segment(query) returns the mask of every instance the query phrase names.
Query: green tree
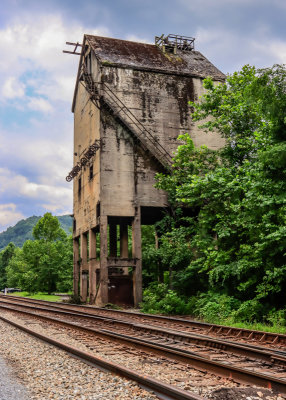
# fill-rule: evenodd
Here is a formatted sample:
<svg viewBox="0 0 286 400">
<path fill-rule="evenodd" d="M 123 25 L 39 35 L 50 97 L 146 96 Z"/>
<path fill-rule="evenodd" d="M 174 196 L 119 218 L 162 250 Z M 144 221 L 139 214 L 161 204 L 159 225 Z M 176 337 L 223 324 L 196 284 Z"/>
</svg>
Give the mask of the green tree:
<svg viewBox="0 0 286 400">
<path fill-rule="evenodd" d="M 66 235 L 64 231 L 61 227 L 58 219 L 55 217 L 50 213 L 46 213 L 37 223 L 34 227 L 33 230 L 33 237 L 37 240 L 41 240 L 46 242 L 50 242 L 58 240 L 60 240 L 66 237 Z"/>
<path fill-rule="evenodd" d="M 14 255 L 11 259 L 8 265 L 7 270 L 7 280 L 9 287 L 18 287 L 25 291 L 32 293 L 38 292 L 38 286 L 37 275 L 35 271 L 31 267 L 26 258 L 23 250 L 16 247 Z"/>
<path fill-rule="evenodd" d="M 34 228 L 33 233 L 35 241 L 27 240 L 24 244 L 22 250 L 18 250 L 10 262 L 7 270 L 8 280 L 9 283 L 15 283 L 23 289 L 31 292 L 43 291 L 51 293 L 56 290 L 65 291 L 71 289 L 72 277 L 72 245 L 71 240 L 61 228 L 58 219 L 47 212 L 38 222 Z"/>
<path fill-rule="evenodd" d="M 0 252 L 0 288 L 1 290 L 7 287 L 7 274 L 6 269 L 9 263 L 9 262 L 14 255 L 15 253 L 15 246 L 13 243 L 9 243 L 6 247 L 5 249 Z"/>
<path fill-rule="evenodd" d="M 163 239 L 168 241 L 171 236 L 176 236 L 178 240 L 172 241 L 174 255 L 185 239 L 190 245 L 188 265 L 177 272 L 177 287 L 180 294 L 193 294 L 193 282 L 201 281 L 203 290 L 209 290 L 235 297 L 240 301 L 247 302 L 249 312 L 259 318 L 274 307 L 285 307 L 286 271 L 286 237 L 285 218 L 286 202 L 285 198 L 286 186 L 286 71 L 285 66 L 275 66 L 269 69 L 257 70 L 253 67 L 245 66 L 241 71 L 229 76 L 225 84 L 215 85 L 210 78 L 203 83 L 207 91 L 199 103 L 192 103 L 194 121 L 201 121 L 200 128 L 209 131 L 218 131 L 225 139 L 225 145 L 220 151 L 212 151 L 204 147 L 196 149 L 188 135 L 179 136 L 182 143 L 174 159 L 172 175 L 158 175 L 158 187 L 168 191 L 173 208 L 188 207 L 192 212 L 188 219 L 180 217 L 175 220 L 172 227 Z M 178 226 L 182 226 L 185 230 L 178 230 Z M 257 307 L 257 300 L 262 307 Z"/>
</svg>

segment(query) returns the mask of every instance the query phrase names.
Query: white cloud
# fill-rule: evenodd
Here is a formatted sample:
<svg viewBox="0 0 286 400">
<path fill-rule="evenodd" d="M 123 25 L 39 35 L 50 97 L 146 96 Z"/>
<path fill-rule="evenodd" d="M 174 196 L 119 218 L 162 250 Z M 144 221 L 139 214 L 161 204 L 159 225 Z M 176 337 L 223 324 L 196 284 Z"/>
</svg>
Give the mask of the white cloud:
<svg viewBox="0 0 286 400">
<path fill-rule="evenodd" d="M 4 83 L 3 87 L 2 88 L 2 94 L 4 98 L 13 99 L 11 98 L 23 97 L 25 93 L 25 85 L 21 82 L 15 77 L 8 77 Z"/>
<path fill-rule="evenodd" d="M 19 19 L 15 18 L 8 27 L 0 30 L 0 50 L 1 56 L 0 65 L 1 81 L 3 82 L 1 91 L 5 90 L 8 95 L 15 93 L 15 85 L 11 91 L 11 67 L 14 75 L 12 83 L 18 81 L 24 84 L 26 80 L 36 94 L 37 93 L 55 99 L 70 101 L 73 92 L 78 60 L 78 56 L 63 54 L 62 51 L 66 47 L 65 42 L 70 41 L 81 42 L 84 33 L 87 33 L 84 27 L 78 23 L 65 23 L 59 15 L 40 15 L 36 17 L 31 15 L 25 15 Z M 98 29 L 91 29 L 88 33 L 102 35 L 108 32 L 107 28 L 102 27 Z"/>
<path fill-rule="evenodd" d="M 196 14 L 204 13 L 206 17 L 208 12 L 208 11 L 213 9 L 223 14 L 223 7 L 227 6 L 231 6 L 233 7 L 237 6 L 241 7 L 245 6 L 249 7 L 255 5 L 260 5 L 260 7 L 269 3 L 269 0 L 191 0 L 193 1 L 187 0 L 179 0 L 180 3 L 185 7 Z M 274 0 L 279 6 L 285 0 Z"/>
<path fill-rule="evenodd" d="M 4 121 L 0 127 L 0 194 L 2 204 L 13 204 L 25 212 L 29 216 L 44 209 L 59 214 L 71 213 L 72 205 L 72 184 L 65 181 L 66 176 L 72 167 L 73 128 L 71 106 L 77 72 L 79 57 L 62 53 L 62 49 L 69 49 L 65 41 L 81 42 L 84 33 L 108 36 L 109 30 L 103 27 L 89 29 L 79 22 L 66 21 L 59 15 L 37 15 L 28 13 L 12 19 L 5 28 L 0 29 L 0 89 L 2 106 L 10 106 L 9 113 L 17 108 L 14 118 L 9 120 L 9 128 Z M 9 215 L 15 215 L 13 222 L 22 217 L 21 213 L 11 207 Z"/>
<path fill-rule="evenodd" d="M 279 39 L 264 40 L 263 42 L 254 39 L 251 41 L 251 45 L 254 51 L 254 54 L 258 55 L 257 54 L 266 59 L 273 60 L 271 64 L 268 66 L 270 66 L 275 63 L 286 63 L 286 41 L 283 41 Z"/>
<path fill-rule="evenodd" d="M 42 204 L 42 208 L 43 207 L 48 211 L 49 211 L 58 216 L 63 215 L 67 215 L 71 214 L 71 209 L 69 208 L 61 208 L 60 210 L 58 204 Z"/>
<path fill-rule="evenodd" d="M 34 97 L 33 98 L 29 98 L 27 103 L 27 107 L 32 110 L 46 112 L 51 112 L 53 109 L 52 105 L 46 100 L 42 98 L 38 98 Z"/>
<path fill-rule="evenodd" d="M 139 37 L 139 36 L 132 34 L 131 34 L 126 37 L 126 40 L 131 41 L 143 43 L 149 43 L 150 45 L 150 41 L 148 39 Z M 151 44 L 153 44 L 152 42 Z"/>
<path fill-rule="evenodd" d="M 43 184 L 30 181 L 24 176 L 13 172 L 5 168 L 0 168 L 0 193 L 4 194 L 9 193 L 13 193 L 14 198 L 21 198 L 22 201 L 34 199 L 36 203 L 41 206 L 45 206 L 49 205 L 49 209 L 53 209 L 54 212 L 71 209 L 72 199 L 72 187 L 66 185 L 66 187 L 55 186 L 52 184 Z"/>
<path fill-rule="evenodd" d="M 260 68 L 269 67 L 276 63 L 286 63 L 286 42 L 279 39 L 269 38 L 269 32 L 266 26 L 259 25 L 252 34 L 248 33 L 237 35 L 237 33 L 222 27 L 218 28 L 207 28 L 199 27 L 195 35 L 198 43 L 197 48 L 212 62 L 225 73 L 231 73 L 239 69 L 246 64 L 254 65 Z"/>
<path fill-rule="evenodd" d="M 52 116 L 45 120 L 38 119 L 30 120 L 30 127 L 21 126 L 13 131 L 3 130 L 0 129 L 0 158 L 2 166 L 5 165 L 8 170 L 16 172 L 22 171 L 27 178 L 35 180 L 37 183 L 58 186 L 66 185 L 65 177 L 72 167 L 73 160 L 72 141 L 73 132 L 72 119 L 61 120 L 62 116 L 55 111 Z M 71 117 L 71 113 L 67 109 L 67 117 Z"/>
<path fill-rule="evenodd" d="M 8 226 L 13 225 L 19 220 L 24 218 L 23 214 L 17 210 L 17 208 L 16 204 L 12 203 L 7 203 L 9 204 L 1 204 L 0 207 L 0 220 L 1 222 L 0 227 L 0 231 L 2 231 L 8 227 Z"/>
</svg>

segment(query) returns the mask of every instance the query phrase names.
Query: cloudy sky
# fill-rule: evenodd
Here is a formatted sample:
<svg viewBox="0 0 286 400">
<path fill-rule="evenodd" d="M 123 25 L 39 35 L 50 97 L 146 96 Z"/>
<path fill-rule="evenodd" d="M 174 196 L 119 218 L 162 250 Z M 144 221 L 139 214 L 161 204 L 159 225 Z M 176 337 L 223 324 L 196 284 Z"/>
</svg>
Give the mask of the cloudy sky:
<svg viewBox="0 0 286 400">
<path fill-rule="evenodd" d="M 46 210 L 58 215 L 72 212 L 72 183 L 65 183 L 65 177 L 72 166 L 73 115 L 70 111 L 79 57 L 62 53 L 66 41 L 81 41 L 84 33 L 153 43 L 155 35 L 174 33 L 196 37 L 196 49 L 200 51 L 224 73 L 232 73 L 246 63 L 265 68 L 276 63 L 286 63 L 286 0 L 96 0 L 2 0 L 0 12 L 0 195 L 0 232 L 24 218 L 34 215 L 43 215 Z"/>
</svg>

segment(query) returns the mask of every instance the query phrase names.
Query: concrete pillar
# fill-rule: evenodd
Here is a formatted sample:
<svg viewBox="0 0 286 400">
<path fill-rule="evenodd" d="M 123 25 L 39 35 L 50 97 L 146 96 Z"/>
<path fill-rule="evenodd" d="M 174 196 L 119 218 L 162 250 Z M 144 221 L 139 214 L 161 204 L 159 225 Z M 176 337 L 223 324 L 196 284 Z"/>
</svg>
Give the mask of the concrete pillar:
<svg viewBox="0 0 286 400">
<path fill-rule="evenodd" d="M 80 267 L 81 273 L 80 292 L 81 300 L 86 303 L 87 297 L 87 275 L 88 271 L 87 258 L 87 234 L 81 234 L 80 239 L 80 245 L 81 265 L 81 269 Z"/>
<path fill-rule="evenodd" d="M 135 269 L 133 273 L 133 287 L 134 303 L 135 307 L 138 307 L 139 303 L 142 302 L 142 261 L 141 238 L 141 216 L 140 207 L 135 208 L 135 215 L 132 224 L 132 255 L 136 260 L 136 264 Z"/>
<path fill-rule="evenodd" d="M 79 238 L 74 238 L 73 241 L 73 292 L 74 296 L 78 296 L 79 294 L 79 275 L 80 271 L 79 264 Z"/>
<path fill-rule="evenodd" d="M 125 223 L 121 224 L 120 225 L 120 257 L 123 258 L 128 258 L 128 225 Z M 123 273 L 124 275 L 128 275 L 128 267 L 123 267 Z"/>
<path fill-rule="evenodd" d="M 116 224 L 110 224 L 109 227 L 109 239 L 110 253 L 110 257 L 117 257 L 117 228 Z"/>
<path fill-rule="evenodd" d="M 94 304 L 96 292 L 96 284 L 97 286 L 96 277 L 96 232 L 92 229 L 90 229 L 89 232 L 89 302 L 90 304 Z"/>
<path fill-rule="evenodd" d="M 128 225 L 126 224 L 121 224 L 120 227 L 120 257 L 123 258 L 128 258 Z"/>
<path fill-rule="evenodd" d="M 81 279 L 80 292 L 81 300 L 84 302 L 88 301 L 87 300 L 88 282 L 88 272 L 85 270 L 81 272 Z"/>
<path fill-rule="evenodd" d="M 81 261 L 81 265 L 84 271 L 85 270 L 87 269 L 87 234 L 81 234 L 80 239 L 80 251 Z"/>
<path fill-rule="evenodd" d="M 107 216 L 100 216 L 100 290 L 99 288 L 100 299 L 99 303 L 101 303 L 101 305 L 108 303 L 108 266 L 107 262 L 108 250 L 107 241 L 108 227 Z"/>
</svg>

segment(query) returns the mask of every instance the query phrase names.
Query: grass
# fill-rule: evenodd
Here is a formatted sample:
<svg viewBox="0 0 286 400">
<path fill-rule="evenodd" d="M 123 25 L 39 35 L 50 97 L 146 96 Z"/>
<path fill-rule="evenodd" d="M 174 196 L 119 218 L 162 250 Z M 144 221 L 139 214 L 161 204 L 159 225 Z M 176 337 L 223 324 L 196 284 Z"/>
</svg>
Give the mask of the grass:
<svg viewBox="0 0 286 400">
<path fill-rule="evenodd" d="M 209 318 L 198 318 L 193 315 L 170 315 L 172 318 L 177 316 L 181 318 L 185 318 L 187 317 L 194 320 L 199 321 L 204 323 L 204 322 L 217 325 L 221 325 L 230 327 L 260 331 L 281 334 L 286 334 L 286 326 L 278 323 L 273 325 L 257 322 L 252 323 L 242 322 L 235 322 L 230 318 L 222 319 L 218 319 L 217 317 L 213 319 Z M 170 314 L 163 314 L 157 311 L 153 312 L 148 310 L 148 313 L 162 315 L 166 316 Z"/>
<path fill-rule="evenodd" d="M 11 293 L 12 296 L 27 297 L 33 299 L 40 300 L 53 301 L 60 302 L 62 297 L 54 295 L 49 295 L 46 293 L 40 292 L 35 294 L 31 294 L 27 292 L 14 292 L 16 293 Z M 8 293 L 7 295 L 9 295 Z"/>
<path fill-rule="evenodd" d="M 220 324 L 231 326 L 237 328 L 247 329 L 260 331 L 269 332 L 273 333 L 286 334 L 286 328 L 285 326 L 277 325 L 273 325 L 273 326 L 261 323 L 240 323 L 238 322 L 236 323 L 224 321 Z"/>
<path fill-rule="evenodd" d="M 237 328 L 259 331 L 274 333 L 281 334 L 286 334 L 286 327 L 284 324 L 274 323 L 270 325 L 271 324 L 256 322 L 234 322 L 232 318 L 226 318 L 218 319 L 217 317 L 212 319 L 213 318 L 201 318 L 191 317 L 195 320 L 206 322 L 211 324 L 220 325 Z"/>
</svg>

